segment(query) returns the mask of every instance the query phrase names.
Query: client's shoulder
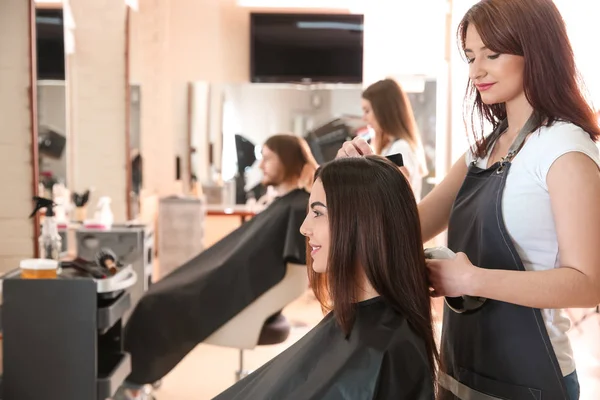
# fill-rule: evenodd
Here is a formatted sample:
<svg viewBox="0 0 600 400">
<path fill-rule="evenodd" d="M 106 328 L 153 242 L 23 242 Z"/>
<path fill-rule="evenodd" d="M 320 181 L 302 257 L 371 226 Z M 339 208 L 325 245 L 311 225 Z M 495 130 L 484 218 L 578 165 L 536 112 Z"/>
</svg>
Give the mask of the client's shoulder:
<svg viewBox="0 0 600 400">
<path fill-rule="evenodd" d="M 401 313 L 396 310 L 382 297 L 377 297 L 360 303 L 359 302 L 357 323 L 359 320 L 363 329 L 384 331 L 389 333 L 390 339 L 388 343 L 388 348 L 394 348 L 406 346 L 416 346 L 419 348 L 424 348 L 423 341 L 411 326 L 406 317 Z"/>
</svg>

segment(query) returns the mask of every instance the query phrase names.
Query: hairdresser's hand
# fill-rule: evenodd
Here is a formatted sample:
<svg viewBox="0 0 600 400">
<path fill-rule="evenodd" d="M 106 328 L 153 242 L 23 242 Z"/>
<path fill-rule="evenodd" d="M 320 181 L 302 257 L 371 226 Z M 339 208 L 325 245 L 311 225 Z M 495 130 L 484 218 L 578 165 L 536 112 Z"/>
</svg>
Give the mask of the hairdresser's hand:
<svg viewBox="0 0 600 400">
<path fill-rule="evenodd" d="M 372 149 L 367 142 L 362 138 L 357 136 L 351 141 L 346 141 L 343 145 L 341 149 L 337 153 L 336 158 L 359 157 L 374 154 Z"/>
<path fill-rule="evenodd" d="M 430 284 L 433 289 L 432 296 L 437 297 L 443 296 L 452 297 L 457 297 L 465 295 L 472 295 L 471 289 L 476 281 L 479 268 L 474 266 L 464 253 L 458 253 L 454 259 L 430 259 L 426 260 Z"/>
</svg>

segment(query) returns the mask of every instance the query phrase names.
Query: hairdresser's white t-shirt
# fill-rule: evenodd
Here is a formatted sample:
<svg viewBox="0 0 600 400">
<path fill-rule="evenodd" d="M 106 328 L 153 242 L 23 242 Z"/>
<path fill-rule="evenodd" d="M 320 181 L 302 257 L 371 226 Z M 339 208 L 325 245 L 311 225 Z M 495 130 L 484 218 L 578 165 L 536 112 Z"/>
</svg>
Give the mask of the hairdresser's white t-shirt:
<svg viewBox="0 0 600 400">
<path fill-rule="evenodd" d="M 382 149 L 381 155 L 386 156 L 400 153 L 403 157 L 404 166 L 408 170 L 410 178 L 410 182 L 416 201 L 419 202 L 421 198 L 422 186 L 422 182 L 423 178 L 421 173 L 419 156 L 417 153 L 407 141 L 403 139 L 397 139 Z"/>
<path fill-rule="evenodd" d="M 502 201 L 503 216 L 506 227 L 520 256 L 526 270 L 548 270 L 559 266 L 559 249 L 546 179 L 549 169 L 558 158 L 569 152 L 581 152 L 589 157 L 600 166 L 599 150 L 587 133 L 572 123 L 558 122 L 550 127 L 542 127 L 531 135 L 513 161 L 509 171 Z M 565 376 L 573 372 L 575 368 L 571 346 L 567 334 L 570 327 L 570 321 L 562 310 L 547 309 L 542 312 L 548 332 L 562 371 Z M 488 161 L 488 157 L 477 162 L 477 166 L 486 169 Z M 474 158 L 470 150 L 466 155 L 467 165 L 471 163 Z"/>
</svg>

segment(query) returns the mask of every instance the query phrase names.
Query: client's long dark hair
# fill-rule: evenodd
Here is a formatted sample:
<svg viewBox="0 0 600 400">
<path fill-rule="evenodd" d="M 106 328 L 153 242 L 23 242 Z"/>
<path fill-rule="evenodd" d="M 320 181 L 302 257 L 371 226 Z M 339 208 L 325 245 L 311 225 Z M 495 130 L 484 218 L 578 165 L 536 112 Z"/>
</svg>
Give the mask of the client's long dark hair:
<svg viewBox="0 0 600 400">
<path fill-rule="evenodd" d="M 338 322 L 346 334 L 350 332 L 354 321 L 358 287 L 362 275 L 359 267 L 363 267 L 364 273 L 372 286 L 397 312 L 405 317 L 412 328 L 425 342 L 434 380 L 436 376 L 436 366 L 439 362 L 439 354 L 434 338 L 431 307 L 419 218 L 415 199 L 409 183 L 395 165 L 380 156 L 369 156 L 361 158 L 349 158 L 339 159 L 326 164 L 316 171 L 315 180 L 320 178 L 323 184 L 327 203 L 330 233 L 330 245 L 327 274 L 314 273 L 311 256 L 307 257 L 310 283 L 317 298 L 325 309 L 332 310 Z"/>
</svg>

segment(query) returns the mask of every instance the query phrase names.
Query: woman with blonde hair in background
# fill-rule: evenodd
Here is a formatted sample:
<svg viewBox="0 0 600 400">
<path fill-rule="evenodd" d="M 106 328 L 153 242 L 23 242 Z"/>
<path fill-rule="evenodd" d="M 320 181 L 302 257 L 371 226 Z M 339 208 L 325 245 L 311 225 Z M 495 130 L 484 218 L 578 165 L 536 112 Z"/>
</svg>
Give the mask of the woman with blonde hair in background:
<svg viewBox="0 0 600 400">
<path fill-rule="evenodd" d="M 374 83 L 363 92 L 362 99 L 363 119 L 375 131 L 375 136 L 372 142 L 375 154 L 386 156 L 399 153 L 403 156 L 404 165 L 401 169 L 410 183 L 418 203 L 421 197 L 422 180 L 428 173 L 425 156 L 417 126 L 409 99 L 401 87 L 395 80 L 388 78 Z"/>
</svg>

